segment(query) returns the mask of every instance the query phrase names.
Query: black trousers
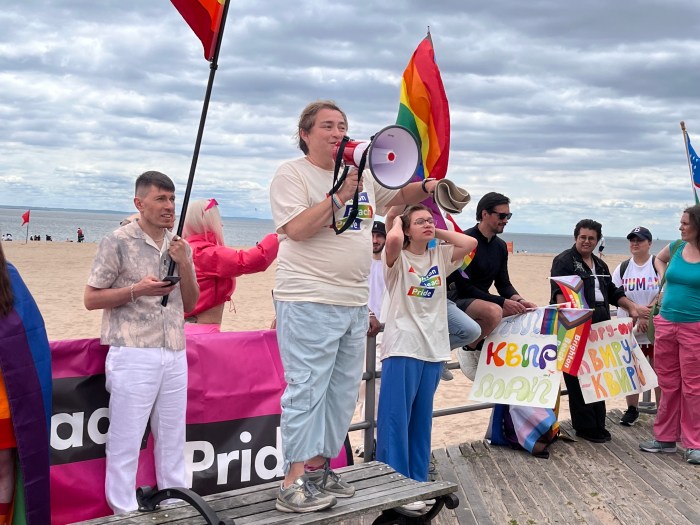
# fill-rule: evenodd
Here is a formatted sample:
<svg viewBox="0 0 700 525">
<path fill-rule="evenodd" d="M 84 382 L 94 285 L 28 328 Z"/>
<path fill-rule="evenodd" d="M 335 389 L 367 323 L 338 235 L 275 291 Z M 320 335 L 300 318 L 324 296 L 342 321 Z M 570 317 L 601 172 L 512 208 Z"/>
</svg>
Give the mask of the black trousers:
<svg viewBox="0 0 700 525">
<path fill-rule="evenodd" d="M 568 393 L 568 398 L 572 424 L 573 428 L 577 431 L 594 435 L 598 435 L 605 429 L 606 413 L 606 406 L 605 401 L 600 401 L 588 404 L 585 403 L 578 378 L 564 372 L 564 378 Z"/>
</svg>

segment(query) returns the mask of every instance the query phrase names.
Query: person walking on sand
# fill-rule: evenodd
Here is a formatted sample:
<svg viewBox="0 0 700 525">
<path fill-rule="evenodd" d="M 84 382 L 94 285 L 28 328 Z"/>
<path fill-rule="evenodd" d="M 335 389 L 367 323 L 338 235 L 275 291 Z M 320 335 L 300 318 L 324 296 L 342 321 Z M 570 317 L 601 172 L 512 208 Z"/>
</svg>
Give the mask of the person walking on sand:
<svg viewBox="0 0 700 525">
<path fill-rule="evenodd" d="M 84 303 L 87 310 L 103 309 L 101 343 L 110 346 L 105 363 L 106 389 L 110 393 L 109 410 L 110 425 L 107 433 L 105 490 L 107 502 L 116 515 L 137 510 L 136 477 L 141 442 L 149 419 L 155 440 L 155 468 L 158 488 L 187 486 L 184 455 L 187 390 L 187 360 L 185 350 L 184 311 L 195 308 L 199 293 L 190 247 L 186 241 L 171 232 L 175 216 L 175 186 L 170 178 L 158 171 L 147 171 L 136 179 L 134 203 L 140 214 L 140 220 L 119 228 L 104 237 L 98 246 L 84 295 Z M 165 279 L 171 258 L 177 265 L 177 277 Z M 162 306 L 161 297 L 169 295 L 168 306 Z"/>
</svg>

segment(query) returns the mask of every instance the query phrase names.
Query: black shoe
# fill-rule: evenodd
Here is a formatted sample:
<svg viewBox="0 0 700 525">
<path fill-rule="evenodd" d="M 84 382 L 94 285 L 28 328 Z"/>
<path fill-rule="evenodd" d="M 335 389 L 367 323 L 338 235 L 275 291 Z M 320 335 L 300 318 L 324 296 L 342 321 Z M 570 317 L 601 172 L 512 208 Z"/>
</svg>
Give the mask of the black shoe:
<svg viewBox="0 0 700 525">
<path fill-rule="evenodd" d="M 624 426 L 631 426 L 635 424 L 638 420 L 640 416 L 638 408 L 634 406 L 629 406 L 626 411 L 621 418 L 619 423 Z"/>
<path fill-rule="evenodd" d="M 608 429 L 604 429 L 603 428 L 602 433 L 606 442 L 608 442 L 612 440 L 612 437 L 609 431 L 606 430 Z"/>
<path fill-rule="evenodd" d="M 610 440 L 605 437 L 604 432 L 588 431 L 580 431 L 576 430 L 576 436 L 584 439 L 594 443 L 604 443 Z"/>
</svg>

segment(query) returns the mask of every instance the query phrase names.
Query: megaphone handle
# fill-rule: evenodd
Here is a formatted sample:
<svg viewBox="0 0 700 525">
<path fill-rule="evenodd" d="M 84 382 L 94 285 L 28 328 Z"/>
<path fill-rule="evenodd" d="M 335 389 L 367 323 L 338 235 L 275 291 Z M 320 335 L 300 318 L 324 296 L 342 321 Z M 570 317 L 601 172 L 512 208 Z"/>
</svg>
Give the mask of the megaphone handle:
<svg viewBox="0 0 700 525">
<path fill-rule="evenodd" d="M 358 168 L 358 184 L 356 187 L 353 199 L 353 204 L 344 224 L 341 228 L 336 228 L 335 211 L 333 207 L 333 229 L 338 235 L 346 231 L 355 220 L 359 212 L 359 179 L 362 175 L 365 166 L 368 150 L 366 149 L 362 154 Z M 343 181 L 346 177 L 348 172 L 348 166 L 346 166 L 341 178 Z M 340 187 L 341 181 L 334 188 L 335 192 Z"/>
</svg>

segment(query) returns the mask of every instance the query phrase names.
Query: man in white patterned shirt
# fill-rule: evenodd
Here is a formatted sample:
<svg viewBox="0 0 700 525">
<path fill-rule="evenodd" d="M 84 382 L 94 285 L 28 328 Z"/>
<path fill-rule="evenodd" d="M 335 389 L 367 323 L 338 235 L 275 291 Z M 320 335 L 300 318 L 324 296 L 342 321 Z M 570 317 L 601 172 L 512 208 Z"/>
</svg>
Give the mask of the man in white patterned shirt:
<svg viewBox="0 0 700 525">
<path fill-rule="evenodd" d="M 88 310 L 103 309 L 101 342 L 110 346 L 105 365 L 106 387 L 110 393 L 109 414 L 110 422 L 106 446 L 107 469 L 105 487 L 107 501 L 116 515 L 138 509 L 135 493 L 139 451 L 143 435 L 149 419 L 155 440 L 155 463 L 158 486 L 162 488 L 186 485 L 184 455 L 187 388 L 187 363 L 185 351 L 184 311 L 193 309 L 199 295 L 191 251 L 187 242 L 171 232 L 175 219 L 174 196 L 175 188 L 171 179 L 160 172 L 148 171 L 139 176 L 136 182 L 134 203 L 140 214 L 140 219 L 108 234 L 99 245 L 85 291 L 84 302 Z M 164 280 L 171 257 L 176 264 L 180 283 Z M 167 306 L 160 305 L 164 295 L 170 296 Z"/>
</svg>

